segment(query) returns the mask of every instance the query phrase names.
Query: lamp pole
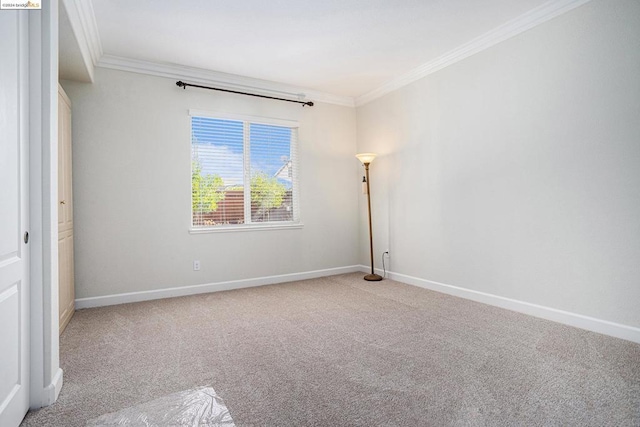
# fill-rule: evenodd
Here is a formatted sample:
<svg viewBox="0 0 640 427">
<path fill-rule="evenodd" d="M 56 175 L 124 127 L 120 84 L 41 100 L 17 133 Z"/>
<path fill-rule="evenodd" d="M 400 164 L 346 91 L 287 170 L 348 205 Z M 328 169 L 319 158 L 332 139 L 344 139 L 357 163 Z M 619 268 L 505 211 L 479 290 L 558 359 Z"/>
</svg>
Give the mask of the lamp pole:
<svg viewBox="0 0 640 427">
<path fill-rule="evenodd" d="M 366 275 L 363 280 L 372 281 L 382 281 L 382 276 L 375 274 L 374 263 L 373 238 L 372 235 L 372 223 L 371 204 L 370 189 L 369 166 L 371 162 L 376 155 L 372 153 L 365 153 L 357 156 L 364 166 L 365 170 L 368 211 L 369 235 L 370 250 L 371 266 L 371 274 Z"/>
</svg>

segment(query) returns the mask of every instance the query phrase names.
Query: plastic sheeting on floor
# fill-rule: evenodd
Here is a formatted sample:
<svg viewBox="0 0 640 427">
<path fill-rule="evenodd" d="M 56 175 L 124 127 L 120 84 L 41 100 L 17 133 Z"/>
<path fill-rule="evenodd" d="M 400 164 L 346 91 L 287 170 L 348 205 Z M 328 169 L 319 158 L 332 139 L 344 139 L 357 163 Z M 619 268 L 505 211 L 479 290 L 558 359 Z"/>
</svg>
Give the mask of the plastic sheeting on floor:
<svg viewBox="0 0 640 427">
<path fill-rule="evenodd" d="M 211 387 L 201 387 L 171 394 L 145 403 L 144 403 L 98 417 L 87 422 L 87 426 L 139 426 L 150 427 L 181 426 L 216 427 L 234 427 L 235 425 L 229 412 L 223 401 Z"/>
</svg>

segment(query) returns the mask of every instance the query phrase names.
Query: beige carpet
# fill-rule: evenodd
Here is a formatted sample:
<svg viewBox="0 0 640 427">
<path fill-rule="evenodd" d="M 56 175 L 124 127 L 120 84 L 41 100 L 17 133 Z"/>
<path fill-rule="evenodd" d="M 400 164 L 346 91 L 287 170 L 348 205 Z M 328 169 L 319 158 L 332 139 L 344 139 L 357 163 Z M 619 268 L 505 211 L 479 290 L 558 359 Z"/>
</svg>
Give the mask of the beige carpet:
<svg viewBox="0 0 640 427">
<path fill-rule="evenodd" d="M 61 338 L 61 364 L 64 371 L 64 386 L 57 404 L 28 414 L 23 426 L 80 426 L 94 418 L 174 393 L 203 386 L 212 386 L 226 404 L 237 426 L 509 426 L 513 425 L 640 426 L 640 345 L 391 281 L 364 282 L 360 273 L 248 289 L 78 311 Z"/>
</svg>

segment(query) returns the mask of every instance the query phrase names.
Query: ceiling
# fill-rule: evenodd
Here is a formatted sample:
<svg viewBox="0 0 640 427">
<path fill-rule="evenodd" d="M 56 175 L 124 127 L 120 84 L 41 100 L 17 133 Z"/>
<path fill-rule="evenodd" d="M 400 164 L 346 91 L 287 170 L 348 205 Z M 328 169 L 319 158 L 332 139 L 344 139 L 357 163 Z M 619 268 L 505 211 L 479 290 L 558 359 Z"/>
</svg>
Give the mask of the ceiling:
<svg viewBox="0 0 640 427">
<path fill-rule="evenodd" d="M 128 58 L 165 64 L 175 64 L 265 80 L 353 98 L 364 95 L 426 63 L 544 4 L 546 0 L 304 0 L 191 0 L 187 2 L 162 0 L 92 0 L 99 41 L 104 55 Z M 63 41 L 65 23 L 61 17 L 61 75 L 71 71 L 63 71 L 64 57 L 73 58 Z"/>
</svg>

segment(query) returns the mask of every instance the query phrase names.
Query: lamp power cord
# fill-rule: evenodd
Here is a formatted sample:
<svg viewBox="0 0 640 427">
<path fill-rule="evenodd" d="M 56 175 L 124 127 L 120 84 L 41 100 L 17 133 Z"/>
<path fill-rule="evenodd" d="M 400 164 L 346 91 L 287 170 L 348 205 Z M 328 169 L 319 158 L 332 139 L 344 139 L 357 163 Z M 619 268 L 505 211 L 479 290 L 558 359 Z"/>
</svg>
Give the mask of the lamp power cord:
<svg viewBox="0 0 640 427">
<path fill-rule="evenodd" d="M 388 253 L 390 252 L 386 251 L 382 253 L 382 257 L 383 273 L 383 278 L 386 278 L 387 274 L 386 272 L 385 259 L 385 254 L 388 255 L 390 254 Z"/>
</svg>

